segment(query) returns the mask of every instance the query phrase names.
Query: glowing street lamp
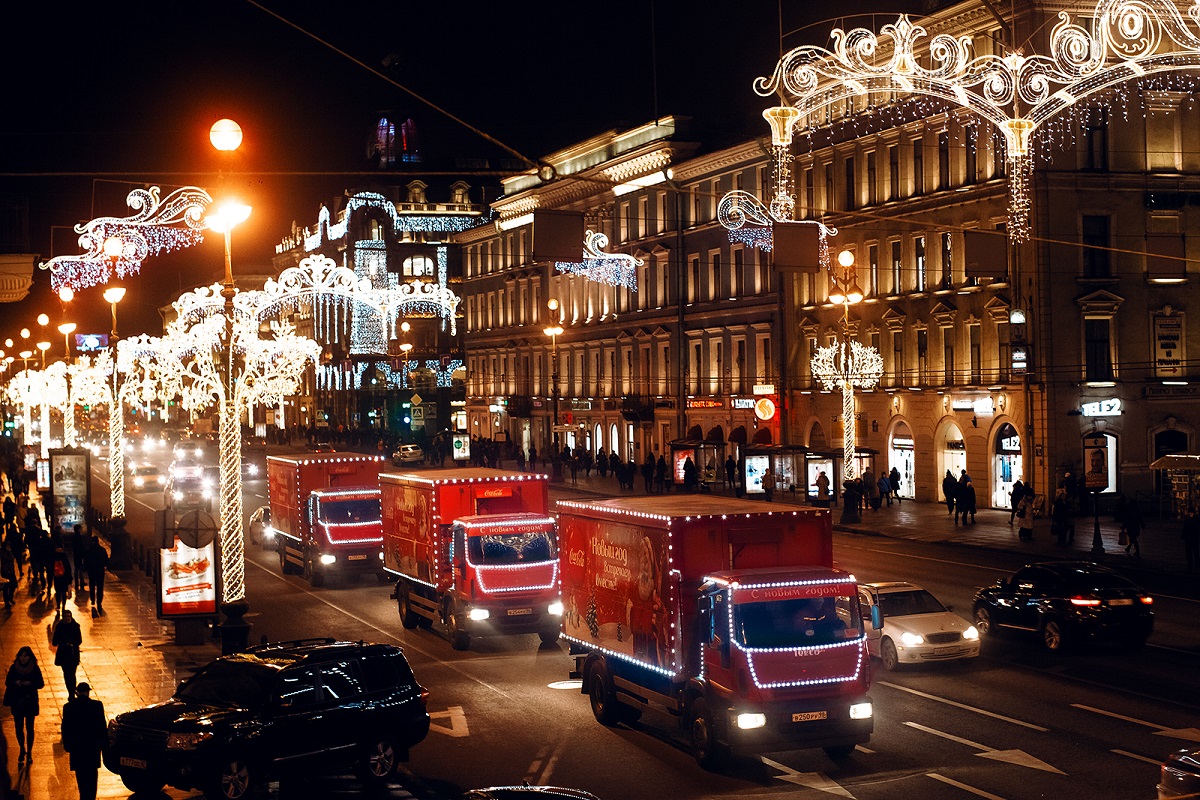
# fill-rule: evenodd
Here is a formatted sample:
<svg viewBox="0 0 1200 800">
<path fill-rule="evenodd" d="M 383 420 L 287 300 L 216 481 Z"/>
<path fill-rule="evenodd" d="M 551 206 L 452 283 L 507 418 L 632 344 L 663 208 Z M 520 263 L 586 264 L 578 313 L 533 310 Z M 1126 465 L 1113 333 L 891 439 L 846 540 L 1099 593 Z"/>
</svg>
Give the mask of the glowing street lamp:
<svg viewBox="0 0 1200 800">
<path fill-rule="evenodd" d="M 555 298 L 551 298 L 547 303 L 548 308 L 553 315 L 552 323 L 543 329 L 543 333 L 552 339 L 552 401 L 553 405 L 552 442 L 551 460 L 552 468 L 552 479 L 561 480 L 562 476 L 560 437 L 558 429 L 559 423 L 559 399 L 560 395 L 557 344 L 557 337 L 565 331 L 562 325 L 562 313 L 559 301 Z"/>
<path fill-rule="evenodd" d="M 64 322 L 58 326 L 58 331 L 64 335 L 64 349 L 65 357 L 69 360 L 71 355 L 70 348 L 70 342 L 69 335 L 75 331 L 77 327 L 76 323 L 70 322 Z"/>
<path fill-rule="evenodd" d="M 38 342 L 36 346 L 41 352 L 42 369 L 46 369 L 46 352 L 51 348 L 51 342 L 43 340 Z"/>
</svg>

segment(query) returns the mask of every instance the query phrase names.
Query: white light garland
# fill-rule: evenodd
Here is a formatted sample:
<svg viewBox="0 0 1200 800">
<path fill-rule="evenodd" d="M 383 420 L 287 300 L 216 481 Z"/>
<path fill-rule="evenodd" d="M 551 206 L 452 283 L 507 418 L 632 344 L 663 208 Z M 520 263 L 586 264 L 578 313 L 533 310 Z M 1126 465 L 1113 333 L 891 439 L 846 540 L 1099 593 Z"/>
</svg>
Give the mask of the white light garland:
<svg viewBox="0 0 1200 800">
<path fill-rule="evenodd" d="M 644 265 L 644 261 L 627 254 L 603 252 L 610 242 L 606 234 L 598 231 L 586 230 L 583 246 L 583 260 L 579 262 L 556 262 L 555 266 L 558 272 L 579 275 L 590 280 L 637 291 L 637 269 Z"/>
</svg>

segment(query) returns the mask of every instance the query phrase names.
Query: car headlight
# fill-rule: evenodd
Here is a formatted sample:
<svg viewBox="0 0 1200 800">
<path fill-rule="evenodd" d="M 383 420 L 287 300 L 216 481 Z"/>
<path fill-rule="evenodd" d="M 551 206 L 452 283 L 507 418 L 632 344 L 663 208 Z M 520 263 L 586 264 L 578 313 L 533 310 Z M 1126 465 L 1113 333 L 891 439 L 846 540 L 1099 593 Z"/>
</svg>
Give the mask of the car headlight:
<svg viewBox="0 0 1200 800">
<path fill-rule="evenodd" d="M 564 604 L 560 601 L 556 601 L 549 604 L 547 609 L 547 613 L 552 616 L 562 616 L 564 612 Z"/>
<path fill-rule="evenodd" d="M 175 501 L 183 501 L 183 493 L 180 491 L 174 491 L 172 496 Z"/>
<path fill-rule="evenodd" d="M 319 558 L 320 563 L 327 566 L 336 563 L 337 559 L 336 555 L 327 553 L 325 554 L 321 554 Z"/>
<path fill-rule="evenodd" d="M 197 748 L 200 744 L 213 738 L 214 734 L 209 731 L 196 731 L 198 732 L 180 733 L 172 733 L 167 736 L 167 750 L 192 750 Z"/>
<path fill-rule="evenodd" d="M 871 702 L 861 702 L 850 705 L 849 710 L 849 715 L 851 719 L 870 719 L 873 715 L 873 708 Z"/>
<path fill-rule="evenodd" d="M 145 484 L 145 478 L 142 476 L 138 476 L 134 478 L 134 483 L 137 488 L 143 488 Z"/>
<path fill-rule="evenodd" d="M 213 493 L 211 487 L 206 485 L 202 491 L 202 497 L 206 499 L 211 499 Z"/>
<path fill-rule="evenodd" d="M 248 474 L 252 476 L 257 476 L 258 472 L 258 466 L 254 464 L 250 464 L 247 469 Z"/>
<path fill-rule="evenodd" d="M 977 640 L 979 636 L 978 630 L 972 625 L 967 628 L 963 633 L 963 640 Z"/>
<path fill-rule="evenodd" d="M 262 535 L 263 539 L 269 540 L 274 538 L 275 533 L 274 528 L 268 525 L 263 527 L 262 531 Z"/>
<path fill-rule="evenodd" d="M 909 632 L 903 632 L 900 638 L 903 645 L 907 647 L 914 647 L 924 643 L 924 638 L 920 635 Z"/>
<path fill-rule="evenodd" d="M 488 619 L 490 616 L 489 610 L 484 608 L 471 608 L 468 614 L 468 619 L 475 621 L 480 621 Z"/>
<path fill-rule="evenodd" d="M 736 717 L 736 724 L 739 729 L 746 730 L 755 729 L 765 727 L 766 723 L 766 716 L 764 713 L 756 712 L 751 713 L 739 713 Z"/>
</svg>

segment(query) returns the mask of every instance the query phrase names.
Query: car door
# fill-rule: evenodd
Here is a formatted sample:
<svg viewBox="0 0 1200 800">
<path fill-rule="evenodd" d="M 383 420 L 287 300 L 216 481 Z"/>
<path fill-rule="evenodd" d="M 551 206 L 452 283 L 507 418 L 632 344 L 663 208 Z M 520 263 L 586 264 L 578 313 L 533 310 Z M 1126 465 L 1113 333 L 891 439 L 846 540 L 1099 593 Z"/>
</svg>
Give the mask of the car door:
<svg viewBox="0 0 1200 800">
<path fill-rule="evenodd" d="M 1021 627 L 1021 608 L 1024 602 L 1022 598 L 1032 579 L 1032 568 L 1027 567 L 1019 570 L 1010 578 L 1006 580 L 991 591 L 993 624 L 1002 626 Z"/>
<path fill-rule="evenodd" d="M 867 587 L 860 587 L 859 596 L 866 635 L 869 654 L 878 658 L 880 654 L 880 641 L 882 637 L 882 628 L 876 628 L 871 622 L 875 617 L 874 611 L 879 597 L 873 588 Z M 883 622 L 882 611 L 879 615 L 879 622 Z"/>
<path fill-rule="evenodd" d="M 270 736 L 263 746 L 266 756 L 285 770 L 292 765 L 303 765 L 306 769 L 312 760 L 321 758 L 325 750 L 324 738 L 326 723 L 321 708 L 319 687 L 315 667 L 293 667 L 282 672 L 272 698 Z"/>
<path fill-rule="evenodd" d="M 339 660 L 321 664 L 317 672 L 321 695 L 320 703 L 322 740 L 329 757 L 340 762 L 345 761 L 348 754 L 352 756 L 360 743 L 366 742 L 372 732 L 370 722 L 363 713 L 364 694 L 363 683 L 355 660 Z"/>
<path fill-rule="evenodd" d="M 1047 570 L 1035 567 L 1022 570 L 1018 573 L 1019 579 L 1015 582 L 1012 626 L 1028 630 L 1038 630 L 1040 623 L 1040 616 L 1047 597 L 1053 590 L 1056 583 L 1055 576 Z"/>
</svg>

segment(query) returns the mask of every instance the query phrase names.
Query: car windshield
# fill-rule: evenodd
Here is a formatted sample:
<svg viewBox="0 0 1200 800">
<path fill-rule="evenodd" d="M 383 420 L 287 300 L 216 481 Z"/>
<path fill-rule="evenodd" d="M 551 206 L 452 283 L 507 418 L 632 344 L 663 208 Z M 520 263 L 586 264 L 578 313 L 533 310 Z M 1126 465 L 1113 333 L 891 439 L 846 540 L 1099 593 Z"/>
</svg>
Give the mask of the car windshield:
<svg viewBox="0 0 1200 800">
<path fill-rule="evenodd" d="M 835 644 L 862 636 L 862 625 L 860 607 L 856 597 L 844 596 L 813 597 L 763 602 L 742 603 L 735 606 L 735 639 L 744 646 L 759 648 L 786 648 Z"/>
<path fill-rule="evenodd" d="M 471 563 L 487 565 L 502 565 L 549 561 L 555 557 L 554 543 L 550 533 L 542 531 L 524 533 L 475 535 L 468 538 L 468 550 Z"/>
<path fill-rule="evenodd" d="M 323 501 L 320 506 L 320 521 L 328 523 L 343 523 L 372 522 L 381 520 L 380 500 L 376 499 L 364 498 L 333 501 Z"/>
<path fill-rule="evenodd" d="M 136 468 L 133 473 L 136 476 L 155 476 L 159 474 L 159 468 L 155 466 L 141 466 Z"/>
<path fill-rule="evenodd" d="M 919 590 L 880 593 L 879 604 L 884 617 L 903 616 L 945 612 L 946 608 L 927 590 Z"/>
<path fill-rule="evenodd" d="M 259 663 L 220 660 L 210 664 L 176 691 L 175 699 L 208 705 L 252 709 L 266 704 L 277 670 Z"/>
</svg>

